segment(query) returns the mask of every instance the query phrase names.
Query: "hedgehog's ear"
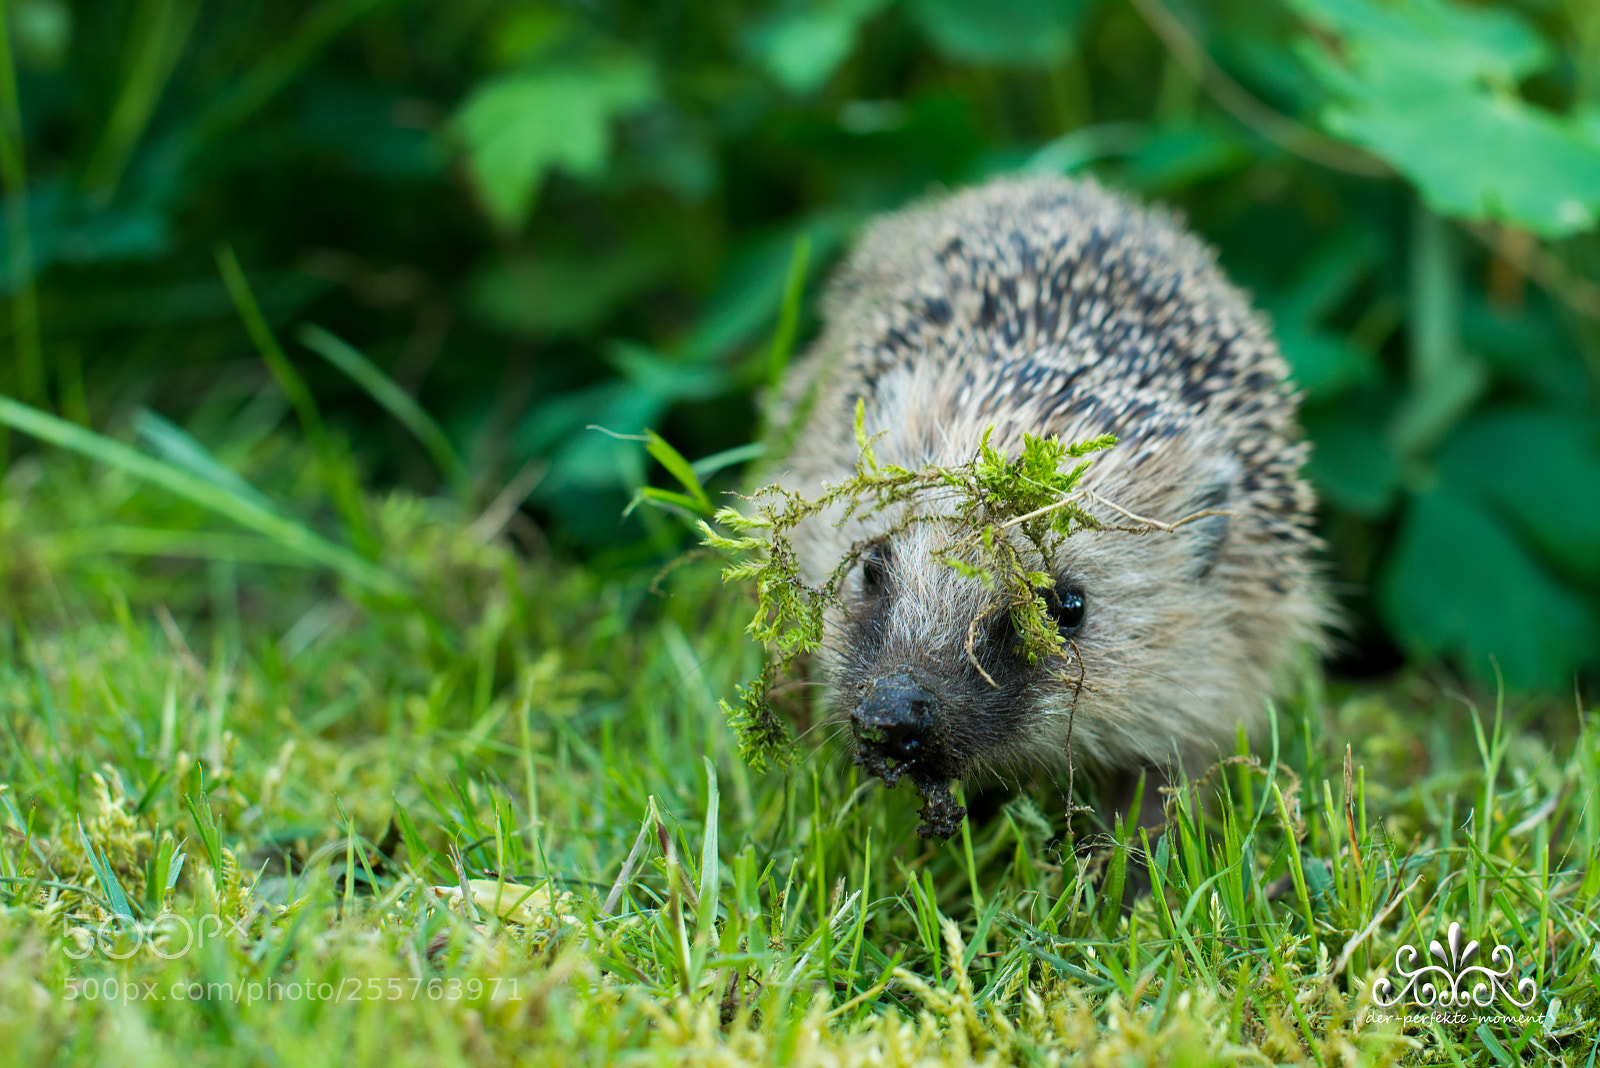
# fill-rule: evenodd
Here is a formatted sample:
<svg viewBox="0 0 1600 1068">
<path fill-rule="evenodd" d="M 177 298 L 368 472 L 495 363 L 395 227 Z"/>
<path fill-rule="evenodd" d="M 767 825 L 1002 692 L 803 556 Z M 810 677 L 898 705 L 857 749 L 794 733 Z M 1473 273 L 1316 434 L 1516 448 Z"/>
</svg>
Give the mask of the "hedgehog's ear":
<svg viewBox="0 0 1600 1068">
<path fill-rule="evenodd" d="M 1195 578 L 1202 580 L 1208 577 L 1216 565 L 1231 524 L 1232 516 L 1228 514 L 1217 514 L 1195 519 L 1185 525 L 1194 553 L 1196 565 Z M 1232 478 L 1224 478 L 1210 484 L 1191 506 L 1188 515 L 1210 511 L 1227 512 L 1233 488 Z"/>
</svg>

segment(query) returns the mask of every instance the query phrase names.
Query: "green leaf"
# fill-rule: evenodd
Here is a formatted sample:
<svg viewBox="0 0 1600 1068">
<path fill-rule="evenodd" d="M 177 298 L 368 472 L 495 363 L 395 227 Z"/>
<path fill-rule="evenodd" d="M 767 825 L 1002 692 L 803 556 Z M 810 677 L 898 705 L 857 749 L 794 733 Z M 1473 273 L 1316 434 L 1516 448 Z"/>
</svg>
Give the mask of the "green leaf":
<svg viewBox="0 0 1600 1068">
<path fill-rule="evenodd" d="M 1019 67 L 1048 67 L 1068 61 L 1075 49 L 1083 21 L 1094 5 L 1084 0 L 911 0 L 908 13 L 916 24 L 946 56 L 957 61 L 976 64 Z"/>
<path fill-rule="evenodd" d="M 1600 145 L 1574 124 L 1505 96 L 1464 92 L 1360 102 L 1330 110 L 1325 117 L 1330 129 L 1378 154 L 1412 180 L 1434 211 L 1459 218 L 1510 222 L 1552 239 L 1592 229 L 1600 211 Z"/>
<path fill-rule="evenodd" d="M 1430 379 L 1412 388 L 1394 414 L 1387 434 L 1391 447 L 1398 456 L 1413 457 L 1423 454 L 1437 444 L 1475 404 L 1490 382 L 1482 361 L 1464 357 L 1446 365 Z"/>
<path fill-rule="evenodd" d="M 1551 52 L 1534 30 L 1512 11 L 1483 8 L 1471 8 L 1442 0 L 1402 0 L 1382 3 L 1371 0 L 1292 0 L 1292 6 L 1312 24 L 1340 41 L 1340 50 L 1354 69 L 1365 73 L 1381 67 L 1389 77 L 1468 84 L 1485 79 L 1509 87 L 1549 65 Z"/>
<path fill-rule="evenodd" d="M 1290 366 L 1295 384 L 1312 400 L 1336 397 L 1359 385 L 1371 384 L 1378 376 L 1378 365 L 1371 355 L 1351 343 L 1347 336 L 1294 322 L 1279 322 L 1276 332 L 1281 349 Z"/>
<path fill-rule="evenodd" d="M 1404 645 L 1417 652 L 1458 657 L 1466 668 L 1485 681 L 1493 678 L 1491 657 L 1499 664 L 1508 685 L 1518 688 L 1570 686 L 1572 671 L 1589 659 L 1600 642 L 1600 629 L 1592 606 L 1552 579 L 1502 523 L 1476 503 L 1446 488 L 1417 495 L 1406 510 L 1395 548 L 1381 579 L 1378 598 L 1385 618 Z"/>
<path fill-rule="evenodd" d="M 554 448 L 552 466 L 540 486 L 541 497 L 561 508 L 580 509 L 593 499 L 593 491 L 635 487 L 645 480 L 645 458 L 636 446 L 613 440 L 602 434 L 573 434 L 585 425 L 607 428 L 607 432 L 626 437 L 641 433 L 644 428 L 659 421 L 670 404 L 670 398 L 614 380 L 586 389 L 556 395 L 533 408 L 512 435 L 515 448 L 521 455 L 535 455 Z"/>
<path fill-rule="evenodd" d="M 763 65 L 786 89 L 796 93 L 810 93 L 821 87 L 853 50 L 860 25 L 886 6 L 886 0 L 836 0 L 810 8 L 784 13 L 758 28 L 752 38 L 752 49 Z"/>
<path fill-rule="evenodd" d="M 1347 331 L 1332 331 L 1320 325 L 1326 317 L 1336 312 L 1367 276 L 1379 252 L 1377 239 L 1371 230 L 1364 228 L 1343 234 L 1307 251 L 1302 265 L 1283 288 L 1269 287 L 1264 295 L 1283 354 L 1292 369 L 1295 384 L 1313 401 L 1339 396 L 1354 386 L 1372 384 L 1379 376 L 1379 366 L 1371 353 L 1353 342 Z"/>
<path fill-rule="evenodd" d="M 1576 359 L 1568 329 L 1548 302 L 1542 301 L 1517 308 L 1504 306 L 1479 293 L 1468 291 L 1460 325 L 1463 347 L 1481 356 L 1501 385 L 1551 408 L 1594 412 L 1590 398 L 1590 378 L 1584 360 Z"/>
<path fill-rule="evenodd" d="M 1319 415 L 1308 414 L 1302 422 L 1314 445 L 1306 471 L 1327 500 L 1341 509 L 1365 517 L 1376 518 L 1389 511 L 1399 480 L 1399 471 L 1394 453 L 1387 447 L 1381 425 L 1374 421 L 1337 411 Z"/>
<path fill-rule="evenodd" d="M 1591 101 L 1578 106 L 1575 110 L 1573 117 L 1578 126 L 1585 131 L 1593 141 L 1600 144 L 1600 102 Z"/>
<path fill-rule="evenodd" d="M 1070 174 L 1095 161 L 1136 152 L 1150 135 L 1143 124 L 1131 122 L 1109 122 L 1090 126 L 1081 126 L 1048 143 L 1028 158 L 1019 169 L 1031 173 L 1062 175 Z"/>
<path fill-rule="evenodd" d="M 1172 190 L 1242 169 L 1254 162 L 1250 146 L 1220 129 L 1196 123 L 1155 129 L 1129 157 L 1127 180 L 1141 189 L 1153 191 Z"/>
<path fill-rule="evenodd" d="M 620 371 L 630 387 L 640 392 L 668 401 L 685 400 L 703 400 L 726 393 L 733 385 L 730 370 L 712 363 L 665 355 L 642 345 L 617 340 L 607 347 L 606 359 Z"/>
<path fill-rule="evenodd" d="M 496 67 L 509 67 L 539 56 L 568 39 L 581 29 L 576 11 L 546 4 L 500 5 L 497 15 L 485 30 L 484 37 L 491 61 Z"/>
<path fill-rule="evenodd" d="M 1399 405 L 1390 416 L 1387 436 L 1391 448 L 1403 462 L 1414 461 L 1431 451 L 1475 404 L 1490 381 L 1484 364 L 1462 348 L 1460 329 L 1464 270 L 1453 230 L 1445 220 L 1418 201 L 1412 205 L 1407 366 L 1408 386 Z"/>
<path fill-rule="evenodd" d="M 521 337 L 559 337 L 583 334 L 649 286 L 656 284 L 677 269 L 678 247 L 670 234 L 655 240 L 643 240 L 634 232 L 625 246 L 610 253 L 594 249 L 540 248 L 538 254 L 519 254 L 495 261 L 477 273 L 468 284 L 468 302 L 474 313 L 492 326 Z"/>
<path fill-rule="evenodd" d="M 1337 311 L 1367 276 L 1382 253 L 1378 236 L 1371 228 L 1364 227 L 1329 238 L 1325 243 L 1306 250 L 1292 279 L 1282 288 L 1274 287 L 1262 295 L 1268 301 L 1274 322 L 1280 325 L 1285 321 L 1314 323 Z"/>
<path fill-rule="evenodd" d="M 1600 576 L 1600 435 L 1592 422 L 1581 417 L 1529 408 L 1496 409 L 1474 418 L 1443 446 L 1438 459 L 1441 476 L 1450 486 L 1475 495 L 1502 513 L 1555 564 L 1589 582 Z"/>
<path fill-rule="evenodd" d="M 1368 149 L 1408 177 L 1435 212 L 1456 217 L 1510 222 L 1547 237 L 1566 236 L 1592 228 L 1600 214 L 1600 141 L 1581 121 L 1532 107 L 1516 95 L 1517 82 L 1549 65 L 1549 48 L 1511 12 L 1473 10 L 1440 0 L 1407 0 L 1386 5 L 1369 0 L 1296 0 L 1296 8 L 1322 32 L 1318 39 L 1299 42 L 1302 59 L 1337 102 L 1324 110 L 1323 122 L 1331 132 Z"/>
<path fill-rule="evenodd" d="M 628 56 L 583 64 L 508 75 L 483 85 L 470 96 L 453 119 L 453 128 L 465 147 L 469 170 L 488 213 L 497 225 L 512 230 L 525 222 L 545 174 L 558 166 L 576 177 L 593 180 L 601 175 L 609 157 L 609 123 L 652 102 L 658 95 L 651 70 L 642 61 Z"/>
</svg>

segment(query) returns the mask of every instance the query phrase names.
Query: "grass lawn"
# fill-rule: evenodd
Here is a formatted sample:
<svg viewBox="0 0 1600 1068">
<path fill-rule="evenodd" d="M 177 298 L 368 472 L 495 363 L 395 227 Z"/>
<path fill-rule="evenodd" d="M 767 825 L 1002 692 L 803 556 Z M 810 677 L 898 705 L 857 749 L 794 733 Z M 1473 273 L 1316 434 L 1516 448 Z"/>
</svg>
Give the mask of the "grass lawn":
<svg viewBox="0 0 1600 1068">
<path fill-rule="evenodd" d="M 1052 783 L 999 800 L 947 844 L 918 839 L 915 794 L 863 780 L 818 728 L 793 767 L 756 771 L 744 764 L 717 702 L 759 671 L 759 651 L 742 633 L 749 603 L 700 558 L 659 576 L 656 563 L 554 563 L 505 510 L 363 491 L 337 440 L 304 445 L 277 429 L 284 403 L 257 398 L 229 416 L 219 444 L 141 467 L 106 441 L 50 425 L 58 443 L 12 461 L 0 503 L 0 1059 L 9 1064 L 227 1065 L 792 1064 L 1568 1064 L 1596 1064 L 1600 930 L 1600 722 L 1580 699 L 1455 695 L 1443 676 L 1412 672 L 1374 688 L 1327 683 L 1313 667 L 1275 713 L 1273 731 L 1170 801 L 1168 833 L 1153 839 L 1076 816 Z M 1513 954 L 1504 991 L 1532 980 L 1533 1003 L 1427 1010 L 1376 1007 L 1370 985 L 1410 943 L 1426 961 L 1453 921 L 1497 972 L 1496 944 Z M 1150 850 L 1154 891 L 1123 913 L 1120 890 L 1130 852 Z"/>
</svg>

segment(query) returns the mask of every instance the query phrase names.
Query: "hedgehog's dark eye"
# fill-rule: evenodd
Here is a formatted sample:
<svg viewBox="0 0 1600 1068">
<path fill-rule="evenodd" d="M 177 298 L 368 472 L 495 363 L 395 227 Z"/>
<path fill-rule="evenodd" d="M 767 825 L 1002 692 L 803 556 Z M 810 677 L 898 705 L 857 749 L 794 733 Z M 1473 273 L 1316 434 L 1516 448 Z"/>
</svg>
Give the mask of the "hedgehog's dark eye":
<svg viewBox="0 0 1600 1068">
<path fill-rule="evenodd" d="M 864 593 L 869 597 L 878 595 L 886 585 L 889 549 L 886 545 L 876 544 L 864 551 L 862 558 L 862 581 Z"/>
<path fill-rule="evenodd" d="M 1069 637 L 1077 632 L 1083 624 L 1086 613 L 1086 602 L 1083 592 L 1078 588 L 1063 584 L 1045 594 L 1046 605 L 1051 616 L 1057 624 L 1061 634 L 1065 637 Z"/>
</svg>

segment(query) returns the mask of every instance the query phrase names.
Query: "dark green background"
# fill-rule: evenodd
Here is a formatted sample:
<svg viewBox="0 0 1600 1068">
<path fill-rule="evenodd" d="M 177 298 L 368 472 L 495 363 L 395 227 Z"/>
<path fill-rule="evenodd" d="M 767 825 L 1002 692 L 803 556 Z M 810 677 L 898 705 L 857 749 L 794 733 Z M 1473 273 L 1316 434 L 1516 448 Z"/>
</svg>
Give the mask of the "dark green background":
<svg viewBox="0 0 1600 1068">
<path fill-rule="evenodd" d="M 1476 6 L 1436 0 L 1310 0 L 1162 5 L 1152 0 L 850 0 L 764 4 L 184 0 L 19 0 L 5 6 L 15 97 L 0 103 L 6 145 L 1 392 L 159 452 L 172 446 L 141 412 L 157 412 L 218 453 L 293 423 L 288 404 L 246 334 L 217 272 L 216 247 L 230 245 L 340 445 L 358 456 L 368 484 L 445 492 L 426 452 L 355 384 L 293 339 L 300 324 L 319 323 L 363 351 L 442 423 L 471 474 L 463 504 L 480 508 L 531 460 L 547 465 L 526 507 L 554 548 L 603 569 L 656 567 L 688 539 L 675 519 L 646 509 L 618 518 L 640 481 L 673 484 L 637 444 L 586 429 L 656 430 L 691 459 L 751 441 L 784 283 L 798 237 L 810 242 L 805 339 L 823 276 L 865 218 L 932 191 L 1020 168 L 1085 174 L 1180 208 L 1271 316 L 1304 391 L 1331 574 L 1353 621 L 1341 671 L 1386 671 L 1407 651 L 1492 680 L 1491 655 L 1515 687 L 1565 687 L 1600 660 L 1600 260 L 1600 6 L 1581 0 Z M 13 434 L 10 463 L 39 447 Z"/>
</svg>

